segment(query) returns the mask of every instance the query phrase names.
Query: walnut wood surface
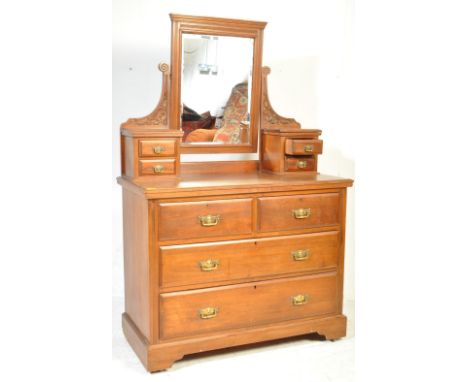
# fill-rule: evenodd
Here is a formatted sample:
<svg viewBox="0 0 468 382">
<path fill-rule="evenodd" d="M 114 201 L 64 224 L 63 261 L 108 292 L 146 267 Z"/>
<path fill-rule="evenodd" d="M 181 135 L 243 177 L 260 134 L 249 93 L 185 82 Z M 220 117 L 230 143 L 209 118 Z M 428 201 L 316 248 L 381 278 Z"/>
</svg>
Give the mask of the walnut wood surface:
<svg viewBox="0 0 468 382">
<path fill-rule="evenodd" d="M 227 281 L 234 281 L 247 280 L 253 278 L 283 275 L 300 272 L 307 272 L 315 270 L 335 268 L 337 266 L 340 237 L 338 231 L 331 231 L 304 235 L 222 242 L 223 241 L 206 244 L 193 244 L 166 246 L 161 246 L 161 287 L 185 286 L 193 288 L 203 286 L 208 282 L 212 287 L 215 283 L 219 285 Z M 210 259 L 220 262 L 216 269 L 204 272 L 199 263 Z M 296 260 L 292 253 L 299 250 L 308 251 L 308 257 L 304 260 Z"/>
<path fill-rule="evenodd" d="M 123 217 L 124 239 L 124 265 L 125 287 L 125 311 L 132 319 L 139 329 L 147 338 L 151 338 L 152 328 L 150 324 L 151 315 L 150 310 L 151 303 L 150 298 L 150 286 L 152 282 L 149 277 L 149 218 L 148 201 L 127 190 L 123 190 Z"/>
<path fill-rule="evenodd" d="M 154 372 L 167 369 L 176 361 L 182 358 L 186 354 L 191 354 L 255 343 L 259 343 L 277 339 L 302 335 L 312 333 L 318 333 L 330 340 L 337 339 L 346 336 L 346 317 L 340 314 L 280 322 L 266 325 L 236 329 L 209 335 L 195 336 L 191 338 L 162 341 L 156 344 L 150 344 L 144 337 L 128 315 L 124 313 L 122 317 L 122 324 L 124 333 L 128 341 L 148 371 Z"/>
<path fill-rule="evenodd" d="M 183 203 L 160 203 L 159 221 L 165 222 L 159 226 L 159 240 L 206 238 L 242 234 L 247 234 L 252 232 L 252 199 L 238 199 L 236 200 L 226 200 L 206 201 Z M 212 226 L 203 226 L 200 220 L 200 216 L 215 215 L 219 216 L 219 223 Z"/>
<path fill-rule="evenodd" d="M 170 175 L 175 174 L 175 170 L 176 160 L 175 158 L 169 158 L 165 159 L 141 159 L 138 161 L 139 165 L 139 176 L 150 175 L 154 175 L 158 176 L 163 175 Z M 156 166 L 161 166 L 162 169 L 160 173 L 155 172 L 154 167 Z"/>
<path fill-rule="evenodd" d="M 239 285 L 161 294 L 161 338 L 165 339 L 203 333 L 211 333 L 222 330 L 259 325 L 280 321 L 310 317 L 314 315 L 332 313 L 336 310 L 336 273 L 331 273 L 297 278 L 292 278 L 252 283 L 244 283 Z M 219 310 L 215 317 L 206 319 L 199 318 L 199 310 L 208 307 L 215 307 Z M 304 305 L 293 305 L 292 296 L 307 295 L 309 299 Z"/>
<path fill-rule="evenodd" d="M 342 315 L 346 210 L 346 190 L 354 181 L 317 173 L 318 156 L 322 151 L 321 130 L 301 128 L 294 119 L 281 117 L 272 109 L 267 90 L 268 67 L 261 71 L 263 30 L 266 23 L 218 18 L 171 15 L 172 25 L 171 68 L 166 64 L 160 66 L 163 76 L 162 94 L 157 107 L 147 117 L 130 119 L 121 126 L 121 156 L 122 176 L 118 180 L 123 188 L 125 293 L 125 312 L 122 317 L 123 333 L 148 371 L 164 370 L 187 354 L 316 332 L 335 340 L 346 335 L 346 317 Z M 182 32 L 254 38 L 254 54 L 251 105 L 250 145 L 181 145 L 180 115 L 181 49 Z M 256 152 L 257 130 L 261 127 L 260 161 L 180 163 L 180 153 Z M 217 308 L 215 316 L 201 318 L 200 309 Z M 301 220 L 292 213 L 298 209 L 311 209 Z M 293 297 L 308 297 L 303 305 L 293 305 Z M 200 217 L 212 215 L 206 227 L 201 224 Z M 160 175 L 153 170 L 156 165 L 164 166 Z M 297 165 L 306 160 L 305 169 Z"/>
<path fill-rule="evenodd" d="M 288 172 L 302 172 L 313 171 L 315 167 L 315 158 L 310 156 L 285 156 L 284 161 L 285 165 L 284 170 Z"/>
<path fill-rule="evenodd" d="M 258 202 L 259 230 L 264 232 L 297 229 L 338 224 L 339 220 L 339 193 L 328 193 L 326 194 L 304 195 L 259 198 Z M 310 209 L 310 217 L 299 219 L 294 216 L 293 209 Z"/>
<path fill-rule="evenodd" d="M 194 173 L 183 175 L 176 179 L 157 179 L 150 177 L 131 180 L 125 177 L 118 178 L 118 182 L 123 186 L 145 195 L 146 198 L 167 198 L 216 195 L 222 194 L 227 195 L 235 195 L 241 193 L 287 191 L 287 192 L 305 190 L 343 188 L 352 186 L 353 180 L 341 178 L 318 173 L 299 173 L 285 176 L 254 171 L 243 173 L 226 173 L 198 174 Z M 197 163 L 201 167 L 207 167 L 213 164 Z"/>
<path fill-rule="evenodd" d="M 139 153 L 140 157 L 161 157 L 172 156 L 176 155 L 176 140 L 174 139 L 145 140 L 141 139 L 139 141 Z"/>
<path fill-rule="evenodd" d="M 305 139 L 285 139 L 285 154 L 294 155 L 304 155 L 321 154 L 323 147 L 323 140 Z"/>
</svg>

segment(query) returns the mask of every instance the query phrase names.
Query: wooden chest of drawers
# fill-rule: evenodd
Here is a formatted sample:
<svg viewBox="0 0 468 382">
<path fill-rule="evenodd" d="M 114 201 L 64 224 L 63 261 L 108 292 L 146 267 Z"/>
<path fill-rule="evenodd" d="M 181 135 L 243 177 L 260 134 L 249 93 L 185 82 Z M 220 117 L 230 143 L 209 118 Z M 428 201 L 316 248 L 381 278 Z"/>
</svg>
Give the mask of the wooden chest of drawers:
<svg viewBox="0 0 468 382">
<path fill-rule="evenodd" d="M 125 335 L 147 369 L 151 371 L 166 369 L 175 361 L 187 354 L 315 332 L 334 340 L 346 334 L 346 318 L 342 313 L 343 260 L 344 253 L 346 189 L 353 181 L 316 174 L 300 174 L 292 178 L 256 172 L 235 175 L 184 175 L 180 178 L 154 182 L 153 178 L 119 179 L 123 187 L 125 272 L 126 303 L 123 324 Z"/>
</svg>

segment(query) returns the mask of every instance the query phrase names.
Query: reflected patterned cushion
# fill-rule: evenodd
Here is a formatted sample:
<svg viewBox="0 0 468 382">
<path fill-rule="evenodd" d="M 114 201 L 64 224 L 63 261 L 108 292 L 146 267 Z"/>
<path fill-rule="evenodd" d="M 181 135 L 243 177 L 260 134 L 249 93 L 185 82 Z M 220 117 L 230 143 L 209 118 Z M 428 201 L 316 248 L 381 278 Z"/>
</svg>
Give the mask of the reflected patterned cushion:
<svg viewBox="0 0 468 382">
<path fill-rule="evenodd" d="M 224 114 L 222 127 L 217 132 L 213 140 L 215 142 L 221 142 L 231 144 L 237 144 L 241 143 L 240 134 L 240 130 L 241 121 L 245 120 L 248 114 L 248 89 L 247 82 L 239 83 L 233 88 L 230 96 L 226 104 Z"/>
</svg>

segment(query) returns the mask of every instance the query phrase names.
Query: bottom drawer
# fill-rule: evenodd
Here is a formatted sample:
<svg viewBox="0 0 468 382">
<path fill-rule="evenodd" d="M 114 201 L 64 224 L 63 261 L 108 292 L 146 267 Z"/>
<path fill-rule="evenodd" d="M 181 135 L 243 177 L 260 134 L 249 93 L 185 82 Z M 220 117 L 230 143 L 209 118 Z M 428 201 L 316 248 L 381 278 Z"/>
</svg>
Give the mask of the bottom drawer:
<svg viewBox="0 0 468 382">
<path fill-rule="evenodd" d="M 161 294 L 161 315 L 160 320 L 161 338 L 165 339 L 199 334 L 295 319 L 335 312 L 337 307 L 337 280 L 335 272 L 330 272 L 325 274 L 310 276 L 243 284 L 196 290 Z"/>
<path fill-rule="evenodd" d="M 175 159 L 156 159 L 152 160 L 142 159 L 139 160 L 139 175 L 170 175 L 175 174 Z"/>
<path fill-rule="evenodd" d="M 285 159 L 285 171 L 309 171 L 314 170 L 314 158 L 310 156 L 291 156 L 293 157 L 286 156 Z"/>
</svg>

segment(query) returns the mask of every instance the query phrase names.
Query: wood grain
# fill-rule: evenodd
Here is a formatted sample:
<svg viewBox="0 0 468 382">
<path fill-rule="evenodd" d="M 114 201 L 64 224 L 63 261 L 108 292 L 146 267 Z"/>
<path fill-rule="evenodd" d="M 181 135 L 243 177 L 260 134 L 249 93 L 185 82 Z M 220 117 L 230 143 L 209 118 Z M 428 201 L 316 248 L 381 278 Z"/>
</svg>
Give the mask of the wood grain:
<svg viewBox="0 0 468 382">
<path fill-rule="evenodd" d="M 176 139 L 170 139 L 146 140 L 139 139 L 139 153 L 140 157 L 161 157 L 172 156 L 176 155 Z"/>
<path fill-rule="evenodd" d="M 194 244 L 167 246 L 161 247 L 161 287 L 180 286 L 203 287 L 210 285 L 236 280 L 238 282 L 248 281 L 253 277 L 261 277 L 276 276 L 300 272 L 309 272 L 314 270 L 335 268 L 337 264 L 338 250 L 340 242 L 339 232 L 331 231 L 312 234 L 250 240 L 219 242 L 204 244 Z M 210 259 L 216 261 L 220 264 L 213 270 L 204 272 L 199 263 Z M 293 253 L 300 250 L 307 251 L 308 255 L 305 260 L 295 260 Z"/>
<path fill-rule="evenodd" d="M 123 217 L 124 239 L 124 265 L 125 287 L 125 311 L 131 318 L 140 331 L 147 339 L 151 339 L 150 312 L 150 286 L 152 282 L 149 278 L 149 247 L 148 216 L 148 201 L 138 195 L 127 190 L 123 190 Z"/>
<path fill-rule="evenodd" d="M 207 238 L 219 236 L 247 234 L 252 232 L 252 199 L 238 199 L 234 200 L 226 200 L 174 203 L 160 203 L 159 220 L 164 223 L 159 226 L 159 240 L 202 238 Z M 203 226 L 200 220 L 200 216 L 215 215 L 219 216 L 219 223 L 212 226 Z"/>
<path fill-rule="evenodd" d="M 331 272 L 326 274 L 253 283 L 246 283 L 230 286 L 161 294 L 161 338 L 165 339 L 203 333 L 212 333 L 217 331 L 243 327 L 248 327 L 279 321 L 309 317 L 320 314 L 333 313 L 336 308 L 336 274 Z M 209 319 L 200 319 L 199 310 L 208 307 L 214 307 L 218 309 L 217 315 Z M 294 305 L 291 298 L 298 295 L 308 295 L 309 301 L 303 305 Z"/>
<path fill-rule="evenodd" d="M 269 197 L 259 198 L 258 202 L 259 218 L 258 226 L 260 231 L 266 232 L 275 231 L 301 229 L 319 226 L 324 226 L 338 224 L 339 220 L 339 193 L 329 193 L 327 194 L 301 195 L 278 197 Z M 293 211 L 296 209 L 310 209 L 310 217 L 299 219 L 295 217 Z"/>
</svg>

